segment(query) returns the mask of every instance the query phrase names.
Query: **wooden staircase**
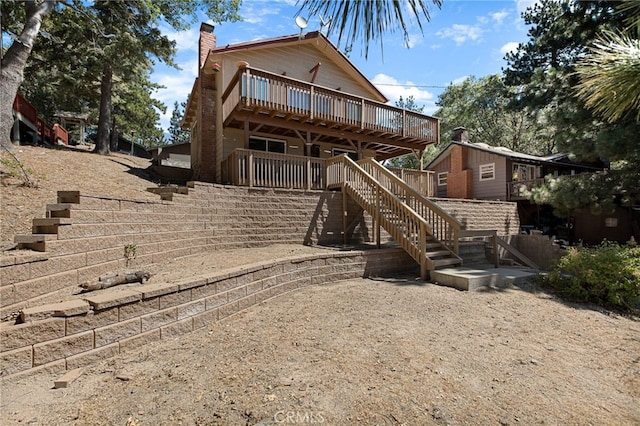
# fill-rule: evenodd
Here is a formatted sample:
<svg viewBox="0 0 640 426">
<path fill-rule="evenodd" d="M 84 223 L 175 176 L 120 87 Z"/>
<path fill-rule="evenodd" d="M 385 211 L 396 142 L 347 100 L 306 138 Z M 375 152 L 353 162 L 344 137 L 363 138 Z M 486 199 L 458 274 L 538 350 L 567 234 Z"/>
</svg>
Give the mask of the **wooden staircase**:
<svg viewBox="0 0 640 426">
<path fill-rule="evenodd" d="M 426 280 L 428 271 L 449 266 L 462 266 L 462 259 L 457 255 L 458 241 L 461 224 L 456 220 L 393 174 L 373 160 L 364 160 L 356 164 L 345 155 L 330 159 L 327 168 L 328 188 L 339 188 L 372 216 L 377 226 L 384 228 L 421 267 L 421 277 Z"/>
</svg>

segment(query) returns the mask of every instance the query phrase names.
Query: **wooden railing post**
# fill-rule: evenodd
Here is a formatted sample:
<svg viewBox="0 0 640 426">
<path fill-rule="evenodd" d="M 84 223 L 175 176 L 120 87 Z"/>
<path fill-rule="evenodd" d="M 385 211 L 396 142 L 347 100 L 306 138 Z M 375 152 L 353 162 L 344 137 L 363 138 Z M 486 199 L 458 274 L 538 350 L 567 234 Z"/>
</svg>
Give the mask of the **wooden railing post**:
<svg viewBox="0 0 640 426">
<path fill-rule="evenodd" d="M 426 282 L 427 277 L 427 273 L 426 238 L 427 232 L 422 221 L 419 226 L 419 231 L 420 237 L 419 235 L 420 242 L 419 240 L 420 263 L 420 269 L 421 279 Z"/>
<path fill-rule="evenodd" d="M 307 156 L 306 162 L 306 166 L 307 172 L 306 176 L 307 184 L 306 186 L 308 190 L 312 189 L 312 179 L 313 181 L 312 173 L 311 158 Z"/>
<path fill-rule="evenodd" d="M 381 235 L 380 212 L 380 187 L 376 185 L 376 211 L 375 220 L 376 224 L 375 228 L 376 236 L 376 244 L 377 248 L 381 248 Z"/>
<path fill-rule="evenodd" d="M 254 168 L 253 153 L 250 152 L 248 160 L 248 169 L 249 187 L 253 187 L 254 185 L 255 172 Z"/>
</svg>

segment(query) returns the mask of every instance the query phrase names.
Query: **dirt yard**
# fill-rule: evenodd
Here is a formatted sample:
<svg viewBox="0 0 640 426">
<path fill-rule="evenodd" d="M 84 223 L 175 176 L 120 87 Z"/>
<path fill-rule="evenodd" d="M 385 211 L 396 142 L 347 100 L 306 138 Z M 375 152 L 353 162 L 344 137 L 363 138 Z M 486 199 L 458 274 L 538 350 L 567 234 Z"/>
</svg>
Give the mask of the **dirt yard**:
<svg viewBox="0 0 640 426">
<path fill-rule="evenodd" d="M 266 425 L 270 424 L 387 425 L 475 425 L 479 424 L 640 425 L 640 321 L 587 306 L 564 303 L 532 285 L 524 288 L 463 292 L 399 276 L 394 278 L 360 279 L 309 287 L 274 298 L 191 334 L 142 346 L 137 353 L 129 353 L 86 367 L 83 374 L 66 389 L 51 389 L 59 374 L 42 374 L 1 381 L 1 424 L 154 425 Z M 54 201 L 56 189 L 78 189 L 106 195 L 144 198 L 151 183 L 140 178 L 145 160 L 24 148 L 23 161 L 47 177 L 40 189 L 2 186 L 3 242 L 11 231 L 24 228 L 16 214 L 27 215 Z M 170 271 L 179 268 L 183 274 L 200 275 L 211 260 L 196 256 L 153 268 L 155 273 L 170 279 Z M 216 257 L 216 269 L 252 260 L 249 250 Z M 276 258 L 307 249 L 282 245 L 261 250 Z M 59 183 L 54 168 L 62 166 L 66 169 Z"/>
</svg>

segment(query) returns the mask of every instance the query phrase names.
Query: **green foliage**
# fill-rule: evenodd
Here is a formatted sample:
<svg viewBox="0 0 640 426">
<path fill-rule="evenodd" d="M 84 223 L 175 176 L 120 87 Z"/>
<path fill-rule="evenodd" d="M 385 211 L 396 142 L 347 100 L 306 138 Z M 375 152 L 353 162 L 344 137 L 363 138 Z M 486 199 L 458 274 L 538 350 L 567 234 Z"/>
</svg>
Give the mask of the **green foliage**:
<svg viewBox="0 0 640 426">
<path fill-rule="evenodd" d="M 8 157 L 4 158 L 0 158 L 0 163 L 5 167 L 1 175 L 17 179 L 20 181 L 22 186 L 33 188 L 38 188 L 40 180 L 45 180 L 45 175 L 38 175 L 31 167 L 25 167 L 13 153 L 7 152 Z"/>
<path fill-rule="evenodd" d="M 129 134 L 133 131 L 143 146 L 157 146 L 163 143 L 163 132 L 159 125 L 159 113 L 166 112 L 166 106 L 152 97 L 159 86 L 149 80 L 154 65 L 158 60 L 174 66 L 175 43 L 162 34 L 160 28 L 167 25 L 176 30 L 185 30 L 204 15 L 215 22 L 240 20 L 239 11 L 240 0 L 165 0 L 151 1 L 123 0 L 119 1 L 97 0 L 92 1 L 70 0 L 59 3 L 44 22 L 26 66 L 21 91 L 49 122 L 53 122 L 53 115 L 59 111 L 88 113 L 92 123 L 100 121 L 99 130 L 101 145 L 105 144 L 105 131 L 116 126 L 120 134 Z M 0 5 L 3 19 L 3 33 L 20 34 L 26 17 L 24 2 L 2 1 Z M 104 75 L 111 75 L 112 90 L 101 93 L 101 81 Z M 112 100 L 110 109 L 105 102 L 101 115 L 100 102 L 103 97 Z"/>
<path fill-rule="evenodd" d="M 630 205 L 640 201 L 640 191 L 637 184 L 640 174 L 640 146 L 637 142 L 640 129 L 640 122 L 634 119 L 632 109 L 612 120 L 598 115 L 585 104 L 600 99 L 616 100 L 609 90 L 592 99 L 586 93 L 583 100 L 577 95 L 580 82 L 579 64 L 589 60 L 593 43 L 598 41 L 604 32 L 619 33 L 628 28 L 633 13 L 638 10 L 637 5 L 621 9 L 624 13 L 615 10 L 623 3 L 612 1 L 541 0 L 524 14 L 525 23 L 530 25 L 529 41 L 521 45 L 517 52 L 507 55 L 508 68 L 504 72 L 506 83 L 517 90 L 511 106 L 517 110 L 549 110 L 544 116 L 546 125 L 558 150 L 572 154 L 577 161 L 591 161 L 602 159 L 611 162 L 611 168 L 605 176 L 582 177 L 575 181 L 562 178 L 539 190 L 536 201 L 543 200 L 560 210 L 569 211 L 578 206 L 596 210 L 607 209 L 614 204 Z M 637 78 L 627 76 L 628 84 L 623 84 L 624 91 L 637 90 Z M 598 66 L 592 75 L 598 77 L 595 81 L 602 83 L 604 68 Z M 589 90 L 592 95 L 595 87 L 592 83 Z"/>
<path fill-rule="evenodd" d="M 553 288 L 561 295 L 576 301 L 593 303 L 603 306 L 628 310 L 636 309 L 640 300 L 640 247 L 621 246 L 616 244 L 606 242 L 596 248 L 570 248 L 568 254 L 561 258 L 556 267 L 544 278 L 544 282 Z"/>
<path fill-rule="evenodd" d="M 543 108 L 536 112 L 526 108 L 516 110 L 510 108 L 512 100 L 517 97 L 517 89 L 507 86 L 499 75 L 492 75 L 480 78 L 470 77 L 459 84 L 450 85 L 440 96 L 436 104 L 440 107 L 436 114 L 441 120 L 441 140 L 451 141 L 454 128 L 465 127 L 468 132 L 470 141 L 476 143 L 485 143 L 491 146 L 502 146 L 518 152 L 533 154 L 548 154 L 554 151 L 553 136 L 546 125 L 548 110 Z"/>
</svg>

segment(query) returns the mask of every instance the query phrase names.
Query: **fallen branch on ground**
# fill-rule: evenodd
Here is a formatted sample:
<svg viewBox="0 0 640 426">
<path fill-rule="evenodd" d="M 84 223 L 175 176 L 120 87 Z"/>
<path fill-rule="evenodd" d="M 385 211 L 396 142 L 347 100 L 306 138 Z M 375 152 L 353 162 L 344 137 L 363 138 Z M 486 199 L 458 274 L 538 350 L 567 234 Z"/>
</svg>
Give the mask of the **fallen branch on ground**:
<svg viewBox="0 0 640 426">
<path fill-rule="evenodd" d="M 119 273 L 112 275 L 101 276 L 97 281 L 84 283 L 79 285 L 82 288 L 87 291 L 103 289 L 118 285 L 139 282 L 143 284 L 147 282 L 151 275 L 149 272 L 143 271 L 135 271 L 137 272 L 123 273 Z"/>
</svg>

